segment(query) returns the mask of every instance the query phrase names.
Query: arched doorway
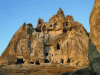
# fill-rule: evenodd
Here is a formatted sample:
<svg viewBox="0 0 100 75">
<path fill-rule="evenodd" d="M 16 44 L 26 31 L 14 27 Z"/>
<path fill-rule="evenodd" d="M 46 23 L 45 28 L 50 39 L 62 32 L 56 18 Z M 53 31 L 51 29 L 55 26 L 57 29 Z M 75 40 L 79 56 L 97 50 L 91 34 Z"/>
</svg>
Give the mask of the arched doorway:
<svg viewBox="0 0 100 75">
<path fill-rule="evenodd" d="M 61 63 L 64 63 L 64 61 L 65 60 L 61 59 Z"/>
<path fill-rule="evenodd" d="M 49 63 L 49 60 L 47 59 L 44 60 L 45 63 Z"/>
<path fill-rule="evenodd" d="M 36 61 L 35 65 L 36 63 L 36 65 L 40 65 L 39 61 Z"/>
<path fill-rule="evenodd" d="M 68 57 L 67 63 L 70 63 L 70 59 Z"/>
<path fill-rule="evenodd" d="M 24 63 L 23 59 L 17 59 L 17 62 L 14 64 L 23 64 Z"/>
</svg>

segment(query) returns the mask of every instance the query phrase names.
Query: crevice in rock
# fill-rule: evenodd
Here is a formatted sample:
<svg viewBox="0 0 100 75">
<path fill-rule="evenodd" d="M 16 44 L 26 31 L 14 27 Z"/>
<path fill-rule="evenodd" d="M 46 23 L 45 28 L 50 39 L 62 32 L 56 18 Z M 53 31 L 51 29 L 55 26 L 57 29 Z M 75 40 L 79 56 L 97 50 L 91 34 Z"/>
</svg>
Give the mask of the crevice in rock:
<svg viewBox="0 0 100 75">
<path fill-rule="evenodd" d="M 57 44 L 57 50 L 60 50 L 60 46 L 61 45 Z"/>
</svg>

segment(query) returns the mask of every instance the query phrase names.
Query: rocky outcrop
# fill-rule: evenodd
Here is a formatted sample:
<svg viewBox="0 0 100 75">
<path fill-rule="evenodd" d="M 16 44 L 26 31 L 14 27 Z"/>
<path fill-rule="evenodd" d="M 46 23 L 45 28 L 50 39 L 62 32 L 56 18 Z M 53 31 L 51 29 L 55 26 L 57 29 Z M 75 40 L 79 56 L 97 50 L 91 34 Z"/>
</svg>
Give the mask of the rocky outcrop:
<svg viewBox="0 0 100 75">
<path fill-rule="evenodd" d="M 31 42 L 30 41 L 32 34 L 33 28 L 31 26 L 27 25 L 25 25 L 25 22 L 20 28 L 13 36 L 7 47 L 3 53 L 2 54 L 0 59 L 0 63 L 2 64 L 6 64 L 10 65 L 11 64 L 15 64 L 16 61 L 17 63 L 17 59 L 20 58 L 20 59 L 23 58 L 23 61 L 27 60 L 25 61 L 28 62 L 30 54 L 31 49 L 30 48 Z"/>
<path fill-rule="evenodd" d="M 90 38 L 96 46 L 96 47 L 100 54 L 100 41 L 99 43 L 100 39 L 100 25 L 99 27 L 100 23 L 100 0 L 95 0 L 94 6 L 92 11 L 90 15 L 90 35 L 89 33 L 90 37 L 89 35 Z"/>
<path fill-rule="evenodd" d="M 100 75 L 100 43 L 99 45 L 100 41 L 99 43 L 100 37 L 99 38 L 100 32 L 100 30 L 99 32 L 100 26 L 99 27 L 100 23 L 100 0 L 95 0 L 94 6 L 92 11 L 90 15 L 90 28 L 89 41 L 88 48 L 88 52 L 89 66 L 87 68 L 76 71 L 69 74 L 70 75 Z M 63 74 L 61 75 L 66 75 L 67 73 Z"/>
<path fill-rule="evenodd" d="M 89 48 L 89 54 L 88 52 L 89 56 L 88 54 L 90 64 L 89 65 L 90 68 L 99 75 L 100 75 L 100 43 L 99 45 L 100 41 L 99 43 L 100 37 L 100 30 L 99 32 L 100 28 L 100 25 L 99 27 L 100 23 L 100 0 L 95 0 L 94 6 L 92 11 L 90 15 L 90 32 L 89 39 L 90 37 Z"/>
<path fill-rule="evenodd" d="M 57 64 L 61 64 L 73 67 L 79 67 L 83 68 L 88 66 L 88 39 L 89 39 L 86 31 L 82 24 L 76 21 L 74 21 L 73 17 L 70 15 L 68 15 L 65 17 L 64 13 L 60 7 L 58 11 L 58 12 L 50 18 L 48 23 L 43 21 L 40 17 L 36 28 L 33 28 L 32 24 L 28 23 L 30 24 L 23 23 L 23 24 L 19 29 L 13 36 L 7 47 L 3 53 L 2 54 L 0 58 L 0 64 L 5 65 L 12 65 L 21 64 L 25 65 L 27 64 L 42 65 L 46 63 L 48 63 L 53 64 L 53 63 Z"/>
</svg>

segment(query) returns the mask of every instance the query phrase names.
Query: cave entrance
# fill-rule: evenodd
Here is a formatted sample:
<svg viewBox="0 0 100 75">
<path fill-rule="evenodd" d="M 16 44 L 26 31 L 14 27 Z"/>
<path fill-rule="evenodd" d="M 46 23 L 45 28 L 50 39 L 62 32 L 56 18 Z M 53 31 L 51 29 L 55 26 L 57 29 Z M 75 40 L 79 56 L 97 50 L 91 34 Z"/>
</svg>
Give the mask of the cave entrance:
<svg viewBox="0 0 100 75">
<path fill-rule="evenodd" d="M 68 58 L 67 63 L 70 63 L 70 59 L 69 60 Z"/>
<path fill-rule="evenodd" d="M 41 32 L 41 30 L 40 30 L 36 28 L 35 27 L 36 32 Z"/>
<path fill-rule="evenodd" d="M 34 64 L 34 62 L 29 62 L 32 64 Z"/>
<path fill-rule="evenodd" d="M 58 43 L 57 45 L 57 50 L 61 49 L 60 48 L 60 45 Z"/>
<path fill-rule="evenodd" d="M 40 24 L 41 24 L 41 21 L 37 22 Z"/>
<path fill-rule="evenodd" d="M 14 64 L 23 64 L 24 63 L 23 59 L 17 59 L 17 62 Z"/>
<path fill-rule="evenodd" d="M 49 63 L 49 60 L 47 59 L 44 60 L 45 63 Z"/>
<path fill-rule="evenodd" d="M 67 29 L 63 29 L 63 32 L 66 33 L 67 31 Z"/>
<path fill-rule="evenodd" d="M 48 56 L 48 53 L 45 53 L 45 56 Z"/>
<path fill-rule="evenodd" d="M 52 27 L 52 24 L 49 26 Z"/>
<path fill-rule="evenodd" d="M 40 65 L 39 60 L 38 62 L 37 60 L 36 65 Z"/>
<path fill-rule="evenodd" d="M 65 62 L 63 61 L 65 60 L 61 59 L 61 63 Z"/>
</svg>

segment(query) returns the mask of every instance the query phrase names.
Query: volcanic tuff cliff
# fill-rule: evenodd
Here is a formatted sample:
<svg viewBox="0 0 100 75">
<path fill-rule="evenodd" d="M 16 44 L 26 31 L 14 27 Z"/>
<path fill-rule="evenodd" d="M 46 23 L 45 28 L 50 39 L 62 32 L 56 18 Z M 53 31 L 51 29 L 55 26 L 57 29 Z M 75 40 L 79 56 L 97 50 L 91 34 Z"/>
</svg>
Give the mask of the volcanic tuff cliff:
<svg viewBox="0 0 100 75">
<path fill-rule="evenodd" d="M 82 24 L 76 21 L 74 21 L 73 17 L 70 15 L 68 15 L 65 17 L 63 12 L 61 8 L 60 7 L 56 15 L 54 15 L 50 18 L 48 23 L 43 21 L 43 20 L 39 18 L 38 23 L 36 28 L 33 28 L 32 24 L 29 23 L 29 24 L 24 23 L 19 29 L 13 36 L 7 47 L 2 54 L 0 58 L 0 64 L 8 65 L 19 64 L 35 64 L 39 65 L 46 63 L 62 63 L 67 65 L 76 66 L 87 66 L 88 64 L 88 36 L 86 31 Z"/>
<path fill-rule="evenodd" d="M 95 0 L 94 6 L 92 11 L 90 15 L 89 24 L 90 22 L 90 30 L 89 39 L 88 50 L 88 54 L 89 64 L 87 68 L 81 69 L 73 72 L 68 75 L 100 75 L 100 43 L 99 45 L 100 41 L 100 35 L 99 37 L 100 33 L 100 0 Z M 61 75 L 65 75 L 68 73 L 65 73 Z"/>
</svg>

